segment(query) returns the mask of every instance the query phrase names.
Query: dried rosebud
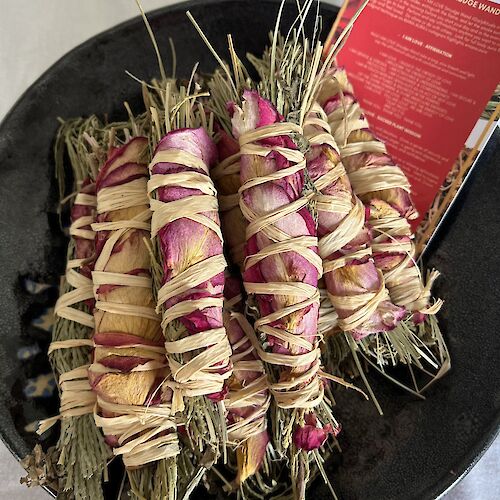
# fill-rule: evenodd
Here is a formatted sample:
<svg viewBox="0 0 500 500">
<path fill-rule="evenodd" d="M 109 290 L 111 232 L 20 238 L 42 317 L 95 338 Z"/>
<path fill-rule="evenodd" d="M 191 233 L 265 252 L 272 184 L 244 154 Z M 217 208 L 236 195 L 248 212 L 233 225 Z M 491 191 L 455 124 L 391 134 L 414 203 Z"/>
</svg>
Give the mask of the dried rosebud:
<svg viewBox="0 0 500 500">
<path fill-rule="evenodd" d="M 96 180 L 96 189 L 99 191 L 104 188 L 125 184 L 139 178 L 147 176 L 147 166 L 143 161 L 147 152 L 147 139 L 143 137 L 137 137 L 132 139 L 124 146 L 115 150 L 101 169 Z"/>
<path fill-rule="evenodd" d="M 326 441 L 329 435 L 337 436 L 340 431 L 340 427 L 334 428 L 329 424 L 319 428 L 317 420 L 314 414 L 310 413 L 305 416 L 305 425 L 297 427 L 293 435 L 293 442 L 296 447 L 305 451 L 312 451 L 321 447 Z"/>
</svg>

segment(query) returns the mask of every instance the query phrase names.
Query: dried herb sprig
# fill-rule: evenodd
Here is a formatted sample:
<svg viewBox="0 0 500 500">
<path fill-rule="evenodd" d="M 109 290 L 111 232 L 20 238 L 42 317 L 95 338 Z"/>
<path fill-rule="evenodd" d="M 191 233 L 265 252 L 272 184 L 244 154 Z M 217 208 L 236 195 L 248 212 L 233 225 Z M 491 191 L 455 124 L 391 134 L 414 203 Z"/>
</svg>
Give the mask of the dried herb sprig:
<svg viewBox="0 0 500 500">
<path fill-rule="evenodd" d="M 56 463 L 58 459 L 57 455 L 58 453 L 55 447 L 49 448 L 45 454 L 40 444 L 36 444 L 32 454 L 28 455 L 20 462 L 27 472 L 27 476 L 21 478 L 20 483 L 24 484 L 28 487 L 39 486 L 44 486 L 49 488 L 56 492 L 60 491 L 60 479 Z M 64 497 L 62 491 L 59 496 Z"/>
<path fill-rule="evenodd" d="M 233 481 L 228 481 L 234 490 L 239 491 L 243 498 L 281 497 L 286 494 L 290 488 L 290 480 L 285 461 L 280 460 L 270 440 L 268 421 L 268 411 L 271 398 L 264 366 L 258 355 L 254 341 L 255 333 L 251 324 L 244 315 L 245 299 L 242 280 L 237 274 L 227 272 L 224 293 L 224 321 L 233 352 L 233 375 L 228 383 L 229 389 L 226 405 L 228 409 L 228 439 L 231 449 L 229 456 L 228 467 L 232 472 Z"/>
</svg>

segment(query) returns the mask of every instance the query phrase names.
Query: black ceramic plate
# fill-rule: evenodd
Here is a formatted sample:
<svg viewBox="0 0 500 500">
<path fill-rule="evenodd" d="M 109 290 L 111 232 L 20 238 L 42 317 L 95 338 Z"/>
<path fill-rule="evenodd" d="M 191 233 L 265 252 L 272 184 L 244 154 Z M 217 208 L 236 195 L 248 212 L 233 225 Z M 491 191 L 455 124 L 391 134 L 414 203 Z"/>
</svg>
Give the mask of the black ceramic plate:
<svg viewBox="0 0 500 500">
<path fill-rule="evenodd" d="M 341 441 L 344 453 L 327 467 L 336 489 L 344 499 L 431 499 L 440 495 L 473 465 L 497 433 L 500 416 L 499 368 L 500 346 L 498 339 L 500 292 L 498 247 L 500 222 L 500 158 L 497 131 L 429 254 L 429 263 L 444 273 L 435 290 L 446 302 L 440 318 L 453 358 L 452 371 L 429 391 L 425 401 L 418 401 L 383 382 L 376 386 L 386 417 L 380 418 L 372 407 L 351 394 L 339 393 L 337 413 L 344 426 Z M 57 399 L 41 386 L 50 370 L 45 353 L 50 335 L 36 319 L 55 299 L 55 288 L 28 293 L 26 279 L 56 284 L 64 268 L 65 240 L 58 228 L 53 177 L 52 147 L 58 116 L 66 118 L 105 112 L 112 118 L 123 117 L 122 101 L 127 100 L 139 110 L 140 96 L 139 86 L 124 74 L 126 69 L 146 80 L 158 74 L 153 51 L 141 20 L 137 18 L 98 36 L 69 53 L 45 73 L 21 98 L 0 127 L 0 434 L 15 456 L 24 457 L 36 442 L 30 422 L 56 413 Z M 214 62 L 183 13 L 189 7 L 217 49 L 224 54 L 226 33 L 232 33 L 243 57 L 245 51 L 260 53 L 267 41 L 267 32 L 272 28 L 279 5 L 274 1 L 211 1 L 183 4 L 152 13 L 149 17 L 161 47 L 168 48 L 168 36 L 176 41 L 179 75 L 188 76 L 196 59 L 203 71 L 213 70 Z M 337 9 L 323 5 L 323 26 L 330 27 Z M 327 489 L 318 481 L 310 498 L 328 498 Z M 288 26 L 294 14 L 293 4 L 284 11 L 284 26 Z"/>
</svg>

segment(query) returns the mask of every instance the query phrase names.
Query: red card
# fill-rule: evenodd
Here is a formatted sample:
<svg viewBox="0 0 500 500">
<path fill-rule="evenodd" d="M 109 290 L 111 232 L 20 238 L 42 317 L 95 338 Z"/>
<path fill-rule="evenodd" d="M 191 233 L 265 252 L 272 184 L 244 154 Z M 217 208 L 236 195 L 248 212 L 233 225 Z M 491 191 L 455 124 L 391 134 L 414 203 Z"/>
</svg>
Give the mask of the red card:
<svg viewBox="0 0 500 500">
<path fill-rule="evenodd" d="M 500 4 L 491 1 L 461 0 L 371 0 L 357 20 L 350 35 L 338 56 L 338 64 L 345 67 L 350 81 L 373 130 L 387 145 L 388 151 L 409 177 L 415 203 L 420 215 L 417 225 L 425 215 L 500 79 Z M 345 26 L 362 2 L 353 0 L 341 11 L 337 32 Z"/>
</svg>

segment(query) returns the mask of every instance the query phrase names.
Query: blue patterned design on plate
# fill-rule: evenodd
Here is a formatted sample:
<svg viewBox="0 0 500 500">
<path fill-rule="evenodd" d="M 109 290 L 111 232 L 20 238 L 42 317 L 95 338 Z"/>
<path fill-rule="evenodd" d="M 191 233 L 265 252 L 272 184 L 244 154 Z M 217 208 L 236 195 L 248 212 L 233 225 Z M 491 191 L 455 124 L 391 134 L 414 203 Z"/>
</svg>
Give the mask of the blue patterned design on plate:
<svg viewBox="0 0 500 500">
<path fill-rule="evenodd" d="M 46 398 L 51 397 L 53 393 L 56 386 L 55 378 L 52 373 L 47 374 L 43 374 L 31 379 L 28 379 L 26 385 L 23 390 L 24 393 L 27 398 Z"/>
<path fill-rule="evenodd" d="M 40 348 L 37 344 L 33 344 L 35 345 L 24 346 L 18 349 L 17 354 L 17 358 L 24 361 L 32 358 L 41 352 Z"/>
<path fill-rule="evenodd" d="M 47 332 L 51 332 L 53 327 L 54 319 L 54 308 L 50 307 L 45 309 L 43 313 L 38 317 L 32 320 L 32 325 Z"/>
<path fill-rule="evenodd" d="M 28 293 L 35 295 L 41 293 L 46 290 L 52 287 L 52 285 L 44 283 L 40 283 L 28 278 L 27 277 L 24 281 L 24 287 Z"/>
</svg>

